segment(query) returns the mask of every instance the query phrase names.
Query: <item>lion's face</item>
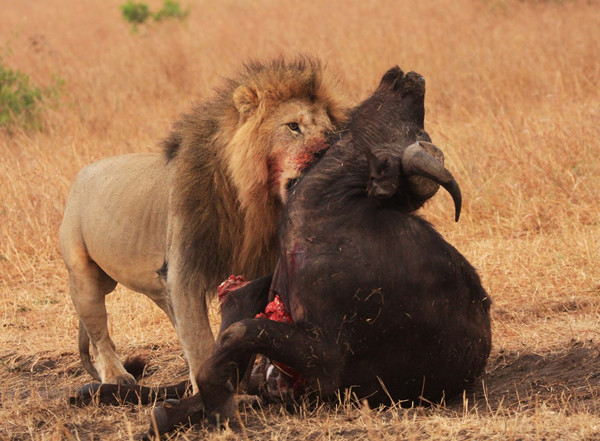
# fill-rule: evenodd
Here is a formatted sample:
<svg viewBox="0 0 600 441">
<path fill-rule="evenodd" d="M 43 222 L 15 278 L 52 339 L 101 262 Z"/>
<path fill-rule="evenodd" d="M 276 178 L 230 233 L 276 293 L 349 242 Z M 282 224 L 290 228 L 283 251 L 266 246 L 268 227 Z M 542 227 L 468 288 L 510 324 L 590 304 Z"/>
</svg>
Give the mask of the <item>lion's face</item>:
<svg viewBox="0 0 600 441">
<path fill-rule="evenodd" d="M 268 180 L 269 192 L 283 202 L 287 199 L 287 186 L 299 177 L 307 167 L 311 165 L 322 151 L 327 148 L 327 133 L 334 128 L 328 114 L 326 106 L 322 103 L 316 102 L 312 103 L 307 100 L 294 99 L 282 103 L 264 119 L 261 125 L 261 132 L 269 134 L 270 151 L 268 155 Z"/>
<path fill-rule="evenodd" d="M 288 64 L 278 61 L 271 64 L 253 66 L 244 82 L 236 87 L 232 97 L 237 113 L 232 118 L 237 120 L 233 135 L 224 152 L 229 175 L 238 193 L 238 200 L 248 219 L 252 217 L 264 222 L 264 211 L 269 210 L 272 220 L 276 219 L 279 205 L 287 200 L 287 185 L 299 177 L 317 158 L 318 154 L 327 148 L 328 133 L 346 118 L 346 107 L 341 95 L 337 93 L 332 81 L 322 72 L 318 63 L 307 61 Z"/>
</svg>

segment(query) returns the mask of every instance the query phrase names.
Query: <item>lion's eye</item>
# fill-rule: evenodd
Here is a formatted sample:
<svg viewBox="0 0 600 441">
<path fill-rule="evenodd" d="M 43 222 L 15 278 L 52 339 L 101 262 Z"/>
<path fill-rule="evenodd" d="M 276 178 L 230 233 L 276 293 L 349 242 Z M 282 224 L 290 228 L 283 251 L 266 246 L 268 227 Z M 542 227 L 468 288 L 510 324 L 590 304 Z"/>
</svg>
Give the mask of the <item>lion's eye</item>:
<svg viewBox="0 0 600 441">
<path fill-rule="evenodd" d="M 298 123 L 294 122 L 290 122 L 292 123 L 288 123 L 287 125 L 291 131 L 292 130 L 294 132 L 301 133 L 301 130 Z"/>
</svg>

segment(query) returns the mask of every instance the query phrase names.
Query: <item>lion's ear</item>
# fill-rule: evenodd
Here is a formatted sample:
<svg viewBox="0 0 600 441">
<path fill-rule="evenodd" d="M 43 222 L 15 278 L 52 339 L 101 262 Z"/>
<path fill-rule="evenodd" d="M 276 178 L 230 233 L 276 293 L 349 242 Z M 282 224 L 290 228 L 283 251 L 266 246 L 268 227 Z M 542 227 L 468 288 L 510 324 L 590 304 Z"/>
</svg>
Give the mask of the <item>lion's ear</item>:
<svg viewBox="0 0 600 441">
<path fill-rule="evenodd" d="M 259 96 L 258 91 L 254 88 L 242 85 L 237 88 L 234 93 L 233 96 L 234 103 L 238 111 L 244 118 L 248 118 L 255 110 L 259 104 Z"/>
</svg>

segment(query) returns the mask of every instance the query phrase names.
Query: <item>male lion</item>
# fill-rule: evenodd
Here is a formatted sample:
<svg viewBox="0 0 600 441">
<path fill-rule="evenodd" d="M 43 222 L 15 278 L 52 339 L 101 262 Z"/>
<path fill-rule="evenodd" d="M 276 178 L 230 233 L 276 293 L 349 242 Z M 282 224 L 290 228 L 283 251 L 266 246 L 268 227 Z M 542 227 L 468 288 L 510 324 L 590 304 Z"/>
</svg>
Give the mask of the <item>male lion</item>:
<svg viewBox="0 0 600 441">
<path fill-rule="evenodd" d="M 105 297 L 118 283 L 148 296 L 166 313 L 176 329 L 186 357 L 193 387 L 197 391 L 196 374 L 201 364 L 211 353 L 214 340 L 207 318 L 207 297 L 229 273 L 242 274 L 251 279 L 273 272 L 275 261 L 276 226 L 288 182 L 295 180 L 327 144 L 328 133 L 344 120 L 347 108 L 333 81 L 316 60 L 303 57 L 292 61 L 276 60 L 248 63 L 236 79 L 228 80 L 212 99 L 203 102 L 176 122 L 168 138 L 163 142 L 164 154 L 140 153 L 108 158 L 89 165 L 79 173 L 67 201 L 60 233 L 60 247 L 70 278 L 71 296 L 80 319 L 79 348 L 83 364 L 91 375 L 105 383 L 132 384 L 136 381 L 120 362 L 108 333 Z M 90 338 L 94 355 L 93 364 L 88 353 Z"/>
</svg>

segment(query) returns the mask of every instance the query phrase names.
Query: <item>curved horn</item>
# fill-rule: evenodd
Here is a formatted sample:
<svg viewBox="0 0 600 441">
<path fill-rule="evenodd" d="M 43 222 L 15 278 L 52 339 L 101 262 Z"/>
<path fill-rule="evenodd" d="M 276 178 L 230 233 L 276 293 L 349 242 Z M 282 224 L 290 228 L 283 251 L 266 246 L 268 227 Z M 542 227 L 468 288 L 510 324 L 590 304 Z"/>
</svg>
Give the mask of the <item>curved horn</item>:
<svg viewBox="0 0 600 441">
<path fill-rule="evenodd" d="M 426 151 L 424 146 L 438 150 L 433 144 L 422 141 L 418 141 L 406 148 L 402 158 L 402 165 L 404 174 L 409 176 L 413 175 L 426 177 L 437 183 L 446 189 L 452 197 L 455 205 L 455 221 L 459 220 L 462 202 L 462 198 L 460 188 L 452 175 L 443 165 L 440 161 Z"/>
</svg>

